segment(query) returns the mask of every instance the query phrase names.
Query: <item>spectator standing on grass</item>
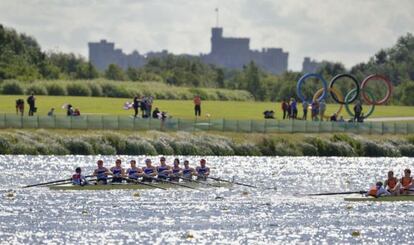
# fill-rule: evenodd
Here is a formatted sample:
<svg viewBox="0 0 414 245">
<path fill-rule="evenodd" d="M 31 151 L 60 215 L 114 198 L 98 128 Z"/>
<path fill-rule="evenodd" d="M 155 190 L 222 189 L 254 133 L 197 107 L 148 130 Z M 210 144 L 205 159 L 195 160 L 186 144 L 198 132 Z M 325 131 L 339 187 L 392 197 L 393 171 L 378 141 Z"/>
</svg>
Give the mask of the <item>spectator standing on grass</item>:
<svg viewBox="0 0 414 245">
<path fill-rule="evenodd" d="M 303 118 L 301 119 L 306 120 L 307 120 L 307 116 L 309 104 L 306 100 L 306 98 L 305 98 L 302 103 L 303 111 Z"/>
<path fill-rule="evenodd" d="M 354 107 L 353 109 L 354 111 L 354 117 L 353 121 L 355 121 L 359 122 L 360 120 L 361 115 L 362 111 L 362 109 L 363 109 L 360 101 L 357 101 L 357 102 Z"/>
<path fill-rule="evenodd" d="M 142 96 L 140 106 L 141 111 L 142 115 L 142 118 L 146 118 L 147 117 L 146 112 L 147 97 L 146 96 Z"/>
<path fill-rule="evenodd" d="M 47 115 L 50 116 L 54 116 L 54 112 L 55 108 L 51 108 Z"/>
<path fill-rule="evenodd" d="M 326 104 L 324 100 L 320 100 L 322 101 L 319 104 L 319 112 L 320 120 L 323 121 L 324 116 L 326 109 Z"/>
<path fill-rule="evenodd" d="M 196 118 L 197 116 L 201 116 L 201 97 L 198 95 L 194 96 L 194 99 L 193 99 L 195 107 L 194 106 L 195 113 Z"/>
<path fill-rule="evenodd" d="M 318 119 L 318 117 L 317 117 L 319 113 L 319 104 L 317 100 L 313 100 L 312 104 L 311 105 L 311 116 L 313 121 L 317 121 Z"/>
<path fill-rule="evenodd" d="M 283 112 L 283 119 L 286 119 L 288 111 L 288 104 L 284 98 L 282 101 L 281 108 Z"/>
<path fill-rule="evenodd" d="M 23 116 L 24 112 L 24 100 L 22 99 L 17 99 L 16 102 L 16 114 L 18 115 L 20 111 L 21 116 Z"/>
<path fill-rule="evenodd" d="M 29 116 L 33 116 L 36 111 L 35 102 L 35 97 L 33 91 L 30 96 L 27 98 L 27 102 L 29 106 L 29 110 L 28 114 Z"/>
<path fill-rule="evenodd" d="M 140 106 L 140 102 L 138 96 L 135 96 L 133 100 L 133 107 L 135 112 L 134 117 L 136 118 L 138 114 L 138 110 Z"/>
<path fill-rule="evenodd" d="M 292 119 L 296 119 L 297 115 L 297 103 L 295 99 L 293 98 L 291 99 L 290 108 L 290 116 Z"/>
<path fill-rule="evenodd" d="M 149 116 L 150 118 L 151 114 L 153 101 L 153 97 L 152 96 L 148 96 L 146 102 L 146 112 L 147 110 L 146 114 L 148 118 Z"/>
</svg>

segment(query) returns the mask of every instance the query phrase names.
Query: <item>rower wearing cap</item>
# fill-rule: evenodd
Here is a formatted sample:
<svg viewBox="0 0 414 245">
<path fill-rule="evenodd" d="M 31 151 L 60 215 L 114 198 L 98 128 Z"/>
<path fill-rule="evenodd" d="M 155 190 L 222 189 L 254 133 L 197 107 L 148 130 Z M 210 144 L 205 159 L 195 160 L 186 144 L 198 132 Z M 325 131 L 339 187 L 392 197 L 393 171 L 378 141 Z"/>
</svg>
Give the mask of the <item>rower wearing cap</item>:
<svg viewBox="0 0 414 245">
<path fill-rule="evenodd" d="M 401 179 L 400 181 L 401 185 L 401 194 L 410 194 L 410 190 L 413 186 L 413 178 L 411 176 L 411 170 L 409 169 L 405 169 L 404 171 L 404 175 Z"/>
<path fill-rule="evenodd" d="M 97 163 L 98 168 L 94 170 L 93 176 L 96 176 L 97 178 L 97 184 L 107 184 L 107 179 L 110 172 L 107 168 L 103 167 L 103 162 L 102 160 L 98 160 Z"/>
<path fill-rule="evenodd" d="M 74 185 L 78 185 L 83 186 L 87 184 L 87 179 L 86 181 L 85 175 L 84 177 L 81 173 L 81 168 L 79 167 L 78 166 L 75 170 L 75 174 L 72 175 L 72 184 Z"/>
<path fill-rule="evenodd" d="M 180 177 L 182 170 L 183 169 L 179 166 L 180 162 L 178 158 L 175 158 L 174 160 L 173 167 L 171 169 L 170 181 L 180 182 L 179 181 Z"/>
<path fill-rule="evenodd" d="M 142 181 L 145 182 L 152 182 L 153 178 L 157 175 L 157 170 L 153 165 L 152 167 L 152 163 L 150 159 L 146 159 L 145 162 L 146 166 L 142 168 L 143 172 L 143 177 Z"/>
<path fill-rule="evenodd" d="M 371 187 L 369 191 L 367 192 L 366 196 L 378 197 L 390 195 L 390 193 L 383 187 L 383 183 L 381 182 L 377 182 L 375 186 Z"/>
<path fill-rule="evenodd" d="M 389 171 L 387 180 L 385 180 L 384 185 L 386 188 L 388 192 L 390 192 L 391 195 L 399 195 L 400 193 L 400 184 L 398 183 L 398 179 L 394 176 L 394 172 L 393 171 Z"/>
<path fill-rule="evenodd" d="M 166 164 L 166 160 L 165 157 L 161 157 L 160 160 L 160 165 L 158 166 L 157 167 L 158 178 L 166 180 L 172 172 L 170 166 Z"/>
<path fill-rule="evenodd" d="M 130 168 L 127 169 L 126 173 L 128 177 L 131 180 L 127 180 L 127 182 L 134 182 L 138 180 L 138 178 L 143 176 L 143 170 L 140 168 L 136 167 L 136 162 L 135 160 L 131 160 L 130 163 Z"/>
<path fill-rule="evenodd" d="M 117 159 L 115 163 L 116 164 L 115 166 L 110 168 L 110 170 L 112 174 L 113 178 L 112 179 L 112 183 L 122 183 L 123 179 L 125 175 L 125 171 L 122 167 L 121 165 L 122 163 L 121 159 Z"/>
<path fill-rule="evenodd" d="M 206 180 L 210 172 L 210 168 L 208 167 L 206 167 L 206 161 L 205 159 L 201 159 L 200 162 L 200 166 L 196 167 L 196 170 L 197 180 Z"/>
<path fill-rule="evenodd" d="M 189 166 L 189 162 L 190 161 L 186 160 L 184 162 L 184 168 L 182 170 L 182 174 L 183 178 L 184 178 L 188 180 L 192 180 L 193 176 L 195 173 L 195 172 L 194 168 L 193 168 Z"/>
</svg>

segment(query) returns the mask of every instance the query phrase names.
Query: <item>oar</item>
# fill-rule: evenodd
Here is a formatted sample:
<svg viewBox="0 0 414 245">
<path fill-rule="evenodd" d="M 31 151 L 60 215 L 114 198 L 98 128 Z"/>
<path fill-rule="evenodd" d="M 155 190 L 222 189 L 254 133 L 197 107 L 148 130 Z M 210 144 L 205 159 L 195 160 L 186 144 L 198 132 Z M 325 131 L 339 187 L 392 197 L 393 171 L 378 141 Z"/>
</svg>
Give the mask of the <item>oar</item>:
<svg viewBox="0 0 414 245">
<path fill-rule="evenodd" d="M 166 180 L 158 178 L 153 177 L 151 176 L 145 175 L 145 177 L 158 181 L 161 181 L 162 182 L 171 184 L 183 187 L 195 190 L 199 190 L 200 191 L 199 189 L 185 185 L 181 184 Z"/>
<path fill-rule="evenodd" d="M 162 189 L 163 190 L 168 190 L 165 188 L 154 185 L 142 182 L 132 179 L 123 177 L 124 180 L 128 180 L 133 182 L 134 183 L 147 186 L 154 188 Z"/>
<path fill-rule="evenodd" d="M 306 196 L 317 196 L 334 195 L 338 195 L 355 194 L 364 194 L 368 192 L 366 191 L 362 191 L 363 190 L 359 191 L 355 191 L 341 192 L 324 193 L 309 194 Z"/>
<path fill-rule="evenodd" d="M 204 177 L 212 179 L 218 181 L 230 183 L 238 185 L 250 187 L 254 188 L 258 188 L 259 187 L 243 183 L 230 181 L 228 180 L 226 180 L 214 177 L 206 176 L 202 176 Z"/>
<path fill-rule="evenodd" d="M 202 184 L 213 187 L 220 187 L 213 184 L 208 183 L 201 181 L 196 180 L 182 177 L 180 176 L 176 176 L 179 177 L 181 179 L 188 181 L 194 182 L 197 183 Z"/>
<path fill-rule="evenodd" d="M 38 186 L 48 185 L 51 184 L 65 182 L 73 180 L 71 179 L 73 178 L 68 178 L 70 179 L 58 180 L 47 182 L 36 184 L 24 186 L 21 188 L 26 188 Z M 85 176 L 85 178 L 92 177 L 92 175 L 88 176 Z"/>
<path fill-rule="evenodd" d="M 55 186 L 69 184 L 73 182 L 69 181 L 68 182 L 56 183 L 57 184 L 46 185 L 49 186 Z M 90 182 L 97 182 L 98 180 L 96 177 L 95 179 L 90 179 L 86 181 Z M 109 180 L 113 178 L 114 177 L 108 177 L 105 179 Z M 89 184 L 84 184 L 86 185 L 81 185 L 83 186 L 91 185 Z M 94 177 L 92 176 L 85 176 L 88 177 Z"/>
</svg>

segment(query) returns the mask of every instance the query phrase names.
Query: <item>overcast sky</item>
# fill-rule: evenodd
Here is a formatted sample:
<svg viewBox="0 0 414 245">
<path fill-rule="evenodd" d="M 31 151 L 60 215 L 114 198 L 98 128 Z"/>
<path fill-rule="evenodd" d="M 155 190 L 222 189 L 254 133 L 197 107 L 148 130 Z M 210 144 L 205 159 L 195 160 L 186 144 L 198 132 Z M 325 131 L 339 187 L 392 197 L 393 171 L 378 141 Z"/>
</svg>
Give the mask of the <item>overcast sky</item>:
<svg viewBox="0 0 414 245">
<path fill-rule="evenodd" d="M 210 49 L 210 28 L 216 24 L 215 8 L 219 8 L 219 23 L 224 29 L 224 36 L 235 37 L 251 37 L 250 45 L 252 49 L 260 49 L 264 47 L 280 47 L 289 52 L 289 70 L 300 70 L 304 56 L 309 56 L 317 60 L 341 61 L 348 67 L 366 60 L 380 49 L 392 46 L 398 37 L 414 30 L 414 0 L 221 0 L 202 1 L 198 0 L 69 0 L 9 0 L 0 1 L 0 23 L 35 37 L 44 50 L 55 50 L 77 53 L 87 57 L 87 42 L 105 39 L 115 42 L 117 47 L 128 53 L 135 49 L 141 53 L 166 49 L 175 54 L 187 53 L 191 54 L 208 53 Z"/>
</svg>

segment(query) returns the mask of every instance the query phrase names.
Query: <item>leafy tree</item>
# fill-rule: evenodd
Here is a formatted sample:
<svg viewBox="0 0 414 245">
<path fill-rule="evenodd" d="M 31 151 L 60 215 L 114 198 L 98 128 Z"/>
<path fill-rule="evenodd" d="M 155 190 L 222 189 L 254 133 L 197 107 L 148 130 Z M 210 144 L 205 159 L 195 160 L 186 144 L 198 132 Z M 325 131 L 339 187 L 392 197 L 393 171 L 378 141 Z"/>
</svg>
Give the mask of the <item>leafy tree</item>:
<svg viewBox="0 0 414 245">
<path fill-rule="evenodd" d="M 110 80 L 116 80 L 121 81 L 125 80 L 125 75 L 122 69 L 123 68 L 121 68 L 115 64 L 110 64 L 105 72 L 105 78 L 109 79 Z"/>
</svg>

